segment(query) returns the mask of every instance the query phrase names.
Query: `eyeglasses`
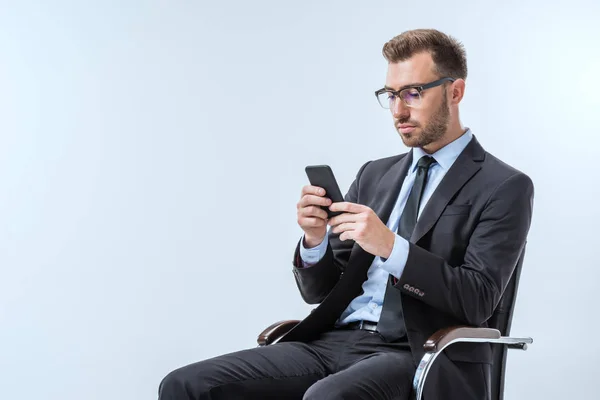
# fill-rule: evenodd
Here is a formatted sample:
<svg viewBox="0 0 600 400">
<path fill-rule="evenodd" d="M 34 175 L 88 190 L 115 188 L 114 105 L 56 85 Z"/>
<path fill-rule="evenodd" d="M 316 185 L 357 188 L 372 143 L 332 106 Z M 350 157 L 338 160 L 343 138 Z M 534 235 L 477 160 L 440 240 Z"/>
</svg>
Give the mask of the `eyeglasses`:
<svg viewBox="0 0 600 400">
<path fill-rule="evenodd" d="M 398 99 L 402 99 L 405 105 L 409 107 L 417 107 L 421 105 L 422 101 L 421 92 L 427 89 L 439 86 L 448 81 L 453 82 L 456 80 L 452 78 L 446 77 L 423 85 L 417 86 L 409 86 L 399 91 L 395 91 L 391 89 L 385 88 L 377 90 L 375 93 L 379 103 L 384 109 L 392 109 Z"/>
</svg>

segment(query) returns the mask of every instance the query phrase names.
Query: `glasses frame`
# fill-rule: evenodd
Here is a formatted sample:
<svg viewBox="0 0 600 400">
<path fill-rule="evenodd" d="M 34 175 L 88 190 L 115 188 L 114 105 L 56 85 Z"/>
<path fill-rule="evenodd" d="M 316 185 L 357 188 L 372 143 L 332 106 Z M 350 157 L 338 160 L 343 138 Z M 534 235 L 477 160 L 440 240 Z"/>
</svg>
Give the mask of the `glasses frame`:
<svg viewBox="0 0 600 400">
<path fill-rule="evenodd" d="M 396 96 L 396 99 L 401 99 L 407 107 L 415 108 L 415 106 L 407 104 L 405 100 L 400 95 L 401 92 L 412 89 L 416 89 L 419 95 L 419 106 L 421 101 L 421 94 L 424 90 L 439 86 L 447 82 L 453 82 L 456 80 L 454 78 L 444 77 L 426 84 L 420 85 L 413 85 L 405 87 L 397 91 L 391 89 L 385 88 L 380 89 L 375 92 L 376 97 L 381 107 L 385 109 L 391 109 L 392 105 L 391 104 L 387 107 L 382 104 L 379 98 L 379 95 L 385 93 L 390 93 Z"/>
</svg>

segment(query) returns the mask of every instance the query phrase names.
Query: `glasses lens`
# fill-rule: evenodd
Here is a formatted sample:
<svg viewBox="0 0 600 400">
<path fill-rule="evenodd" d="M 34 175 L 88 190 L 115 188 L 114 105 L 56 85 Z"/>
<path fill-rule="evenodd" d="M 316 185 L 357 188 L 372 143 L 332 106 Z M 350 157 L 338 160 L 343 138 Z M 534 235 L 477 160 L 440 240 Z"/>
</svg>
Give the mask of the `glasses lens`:
<svg viewBox="0 0 600 400">
<path fill-rule="evenodd" d="M 416 89 L 412 88 L 408 88 L 400 92 L 400 96 L 406 105 L 412 107 L 420 105 L 421 101 L 421 97 L 419 91 Z"/>
<path fill-rule="evenodd" d="M 398 96 L 391 92 L 383 92 L 379 93 L 377 97 L 380 105 L 385 109 L 392 109 L 399 98 L 402 99 L 403 103 L 407 106 L 412 107 L 416 107 L 420 106 L 421 102 L 421 96 L 419 90 L 412 88 L 408 88 L 401 91 Z"/>
<path fill-rule="evenodd" d="M 383 92 L 378 94 L 377 99 L 378 97 L 378 101 L 381 106 L 382 107 L 389 110 L 396 100 L 396 96 L 392 93 L 388 92 Z"/>
</svg>

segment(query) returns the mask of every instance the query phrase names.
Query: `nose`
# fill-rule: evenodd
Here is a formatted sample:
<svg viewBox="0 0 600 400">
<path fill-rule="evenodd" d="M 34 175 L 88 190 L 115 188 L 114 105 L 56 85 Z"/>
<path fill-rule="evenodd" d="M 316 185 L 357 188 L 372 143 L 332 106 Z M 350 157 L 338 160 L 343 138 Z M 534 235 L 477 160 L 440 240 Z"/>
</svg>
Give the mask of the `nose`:
<svg viewBox="0 0 600 400">
<path fill-rule="evenodd" d="M 410 115 L 410 108 L 399 98 L 397 98 L 391 106 L 391 110 L 394 118 L 397 119 L 407 119 Z"/>
</svg>

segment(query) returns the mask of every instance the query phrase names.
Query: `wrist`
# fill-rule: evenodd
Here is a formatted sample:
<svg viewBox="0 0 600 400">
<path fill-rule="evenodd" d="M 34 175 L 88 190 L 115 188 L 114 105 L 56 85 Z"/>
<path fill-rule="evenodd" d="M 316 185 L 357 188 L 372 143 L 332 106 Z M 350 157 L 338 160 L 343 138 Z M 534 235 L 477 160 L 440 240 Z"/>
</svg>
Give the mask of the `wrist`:
<svg viewBox="0 0 600 400">
<path fill-rule="evenodd" d="M 389 229 L 388 240 L 386 240 L 386 244 L 383 250 L 384 254 L 380 257 L 387 259 L 391 256 L 395 242 L 396 238 L 396 234 L 390 230 Z"/>
<path fill-rule="evenodd" d="M 324 238 L 324 237 L 318 238 L 320 237 L 312 237 L 305 234 L 304 237 L 304 247 L 308 249 L 316 247 L 320 244 L 321 244 Z"/>
</svg>

